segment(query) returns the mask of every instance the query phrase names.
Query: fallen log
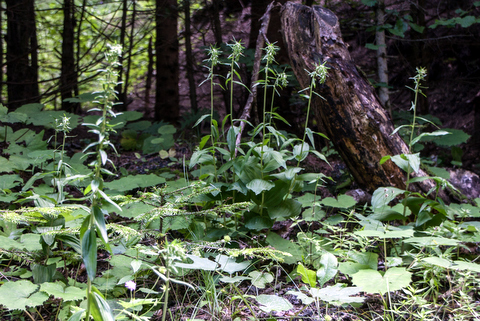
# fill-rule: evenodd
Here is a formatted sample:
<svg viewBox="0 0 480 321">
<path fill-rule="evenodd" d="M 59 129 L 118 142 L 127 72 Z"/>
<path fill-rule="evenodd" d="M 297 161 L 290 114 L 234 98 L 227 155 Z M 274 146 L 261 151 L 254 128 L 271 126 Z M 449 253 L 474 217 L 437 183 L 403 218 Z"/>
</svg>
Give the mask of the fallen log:
<svg viewBox="0 0 480 321">
<path fill-rule="evenodd" d="M 314 97 L 312 108 L 319 126 L 329 138 L 340 155 L 360 188 L 372 192 L 379 187 L 390 186 L 405 189 L 406 183 L 406 173 L 390 160 L 380 165 L 382 157 L 388 155 L 408 154 L 408 147 L 398 134 L 391 135 L 394 130 L 394 126 L 388 114 L 383 108 L 373 88 L 368 81 L 357 69 L 342 38 L 338 19 L 334 13 L 320 6 L 307 7 L 303 5 L 287 2 L 281 11 L 282 31 L 293 70 L 301 86 L 305 88 L 309 86 L 311 81 L 308 73 L 315 69 L 316 65 L 325 63 L 330 70 L 324 85 L 316 86 L 315 92 L 325 99 Z M 433 180 L 425 180 L 411 185 L 409 190 L 426 193 L 435 187 Z M 414 176 L 426 176 L 427 174 L 421 170 Z M 446 194 L 442 192 L 441 197 L 446 201 L 450 200 Z"/>
</svg>

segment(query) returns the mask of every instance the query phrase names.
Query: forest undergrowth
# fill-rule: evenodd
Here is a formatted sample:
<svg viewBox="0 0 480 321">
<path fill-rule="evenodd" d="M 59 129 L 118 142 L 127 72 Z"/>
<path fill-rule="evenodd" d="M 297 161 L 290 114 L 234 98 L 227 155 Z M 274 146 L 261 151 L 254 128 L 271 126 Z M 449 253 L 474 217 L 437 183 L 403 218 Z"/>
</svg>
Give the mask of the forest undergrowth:
<svg viewBox="0 0 480 321">
<path fill-rule="evenodd" d="M 229 88 L 232 94 L 236 86 L 246 86 L 237 69 L 244 50 L 241 41 L 231 41 L 225 53 L 215 46 L 210 47 L 205 65 L 209 72 L 202 86 L 209 86 L 211 93 L 210 112 L 198 118 L 193 130 L 203 126 L 208 129 L 195 145 L 191 157 L 179 158 L 174 147 L 177 130 L 173 125 L 142 120 L 139 112 L 116 113 L 114 104 L 117 67 L 121 48 L 113 45 L 105 55 L 106 64 L 89 115 L 84 117 L 53 111 L 44 111 L 41 104 L 35 104 L 10 111 L 1 106 L 2 124 L 0 131 L 2 143 L 0 201 L 1 319 L 6 320 L 416 320 L 470 320 L 478 318 L 478 256 L 480 199 L 446 204 L 438 196 L 440 189 L 456 190 L 448 181 L 447 172 L 419 154 L 421 144 L 441 143 L 443 138 L 457 134 L 441 129 L 426 131 L 437 126 L 431 118 L 416 115 L 416 103 L 424 88 L 427 71 L 419 67 L 408 84 L 414 96 L 409 113 L 409 121 L 396 128 L 409 146 L 407 154 L 385 156 L 380 162 L 393 162 L 407 174 L 406 189 L 389 186 L 379 187 L 365 204 L 344 193 L 342 182 L 317 172 L 307 172 L 306 161 L 313 158 L 327 166 L 334 149 L 318 147 L 318 137 L 328 141 L 326 136 L 309 128 L 310 107 L 313 99 L 323 99 L 314 90 L 325 82 L 330 70 L 324 61 L 309 71 L 311 86 L 298 91 L 299 99 L 303 99 L 307 115 L 300 137 L 281 129 L 290 125 L 274 108 L 278 91 L 294 80 L 275 63 L 276 45 L 269 42 L 264 50 L 258 86 L 264 114 L 258 125 L 233 117 L 233 104 L 222 120 L 215 115 L 214 87 Z M 146 173 L 132 172 L 114 162 L 126 150 L 134 150 L 140 165 L 152 154 L 164 160 L 163 168 L 148 168 Z M 411 191 L 409 185 L 422 179 L 432 179 L 436 186 L 426 195 Z M 69 134 L 77 126 L 87 127 L 91 135 L 80 142 Z M 230 70 L 225 80 L 215 73 L 221 63 Z M 336 197 L 321 197 L 320 188 L 334 189 Z M 429 178 L 412 176 L 422 168 L 427 168 L 431 174 Z M 241 122 L 247 123 L 248 130 L 241 132 Z M 456 146 L 459 140 L 451 139 L 448 146 Z M 81 151 L 69 148 L 81 144 Z"/>
</svg>

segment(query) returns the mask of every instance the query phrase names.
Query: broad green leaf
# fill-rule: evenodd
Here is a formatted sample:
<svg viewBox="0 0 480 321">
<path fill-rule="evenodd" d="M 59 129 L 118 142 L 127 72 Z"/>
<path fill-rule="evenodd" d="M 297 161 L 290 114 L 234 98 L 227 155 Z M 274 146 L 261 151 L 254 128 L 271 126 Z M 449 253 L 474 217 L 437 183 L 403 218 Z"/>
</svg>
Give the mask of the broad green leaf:
<svg viewBox="0 0 480 321">
<path fill-rule="evenodd" d="M 190 161 L 189 167 L 190 169 L 194 167 L 194 166 L 198 164 L 205 165 L 213 163 L 214 159 L 214 158 L 209 150 L 196 150 L 192 155 Z"/>
<path fill-rule="evenodd" d="M 394 199 L 400 194 L 402 194 L 406 191 L 396 188 L 392 187 L 379 187 L 373 192 L 371 203 L 375 213 L 384 211 L 390 202 Z"/>
<path fill-rule="evenodd" d="M 280 311 L 287 311 L 293 308 L 292 304 L 289 301 L 282 297 L 275 295 L 267 295 L 263 294 L 256 297 L 257 302 L 260 304 L 259 308 L 263 311 L 269 313 L 273 311 L 279 312 Z"/>
<path fill-rule="evenodd" d="M 255 179 L 246 184 L 246 186 L 247 188 L 252 191 L 257 195 L 263 192 L 263 191 L 267 191 L 273 188 L 275 185 L 271 182 L 260 179 Z"/>
<path fill-rule="evenodd" d="M 348 254 L 349 258 L 363 265 L 367 266 L 371 269 L 376 270 L 378 266 L 378 254 L 370 252 L 364 252 L 350 251 Z"/>
<path fill-rule="evenodd" d="M 452 261 L 443 258 L 435 257 L 428 257 L 421 260 L 424 262 L 426 262 L 430 264 L 453 270 L 466 270 L 478 273 L 480 273 L 480 264 L 479 264 L 457 260 L 452 262 Z"/>
<path fill-rule="evenodd" d="M 97 193 L 106 201 L 112 205 L 120 212 L 122 211 L 119 205 L 112 200 L 106 193 L 101 190 L 98 190 Z"/>
<path fill-rule="evenodd" d="M 118 191 L 122 192 L 140 188 L 150 187 L 162 184 L 166 182 L 165 178 L 158 176 L 154 174 L 149 174 L 147 175 L 129 175 L 113 181 L 104 183 L 104 187 L 109 189 Z"/>
<path fill-rule="evenodd" d="M 313 288 L 309 290 L 313 297 L 319 298 L 321 300 L 332 304 L 338 306 L 345 304 L 357 303 L 361 303 L 364 301 L 364 297 L 354 296 L 360 293 L 361 289 L 357 287 L 344 287 L 342 284 L 338 283 L 333 286 L 328 286 L 322 289 Z"/>
<path fill-rule="evenodd" d="M 314 206 L 304 210 L 302 214 L 302 218 L 307 222 L 313 222 L 322 220 L 326 215 L 326 211 L 321 210 L 319 206 Z"/>
<path fill-rule="evenodd" d="M 350 277 L 359 271 L 365 269 L 370 269 L 370 266 L 363 264 L 355 262 L 340 262 L 338 268 L 340 272 L 346 275 L 349 275 Z"/>
<path fill-rule="evenodd" d="M 268 208 L 268 213 L 271 219 L 285 219 L 291 217 L 298 216 L 301 214 L 301 210 L 302 208 L 301 203 L 295 200 L 291 199 L 287 199 L 276 206 Z"/>
<path fill-rule="evenodd" d="M 140 268 L 142 264 L 142 261 L 140 260 L 133 260 L 132 259 L 131 264 L 133 271 L 133 273 L 136 273 Z"/>
<path fill-rule="evenodd" d="M 331 279 L 337 274 L 338 270 L 337 271 L 338 263 L 337 258 L 332 254 L 328 252 L 327 252 L 322 255 L 320 259 L 320 263 L 321 267 L 317 270 L 316 275 L 321 288 L 323 285 Z"/>
<path fill-rule="evenodd" d="M 426 257 L 428 258 L 423 258 L 422 261 L 427 263 L 449 269 L 452 268 L 453 263 L 451 261 L 444 258 L 436 257 Z"/>
<path fill-rule="evenodd" d="M 469 15 L 461 18 L 457 18 L 457 23 L 461 25 L 463 28 L 467 28 L 476 23 L 477 23 L 477 19 L 473 16 Z"/>
<path fill-rule="evenodd" d="M 440 237 L 412 237 L 403 241 L 404 243 L 413 244 L 414 244 L 421 247 L 430 246 L 436 247 L 441 246 L 456 246 L 461 242 L 457 240 Z"/>
<path fill-rule="evenodd" d="M 275 249 L 284 252 L 289 253 L 293 256 L 283 256 L 285 264 L 295 264 L 302 260 L 302 249 L 298 243 L 295 243 L 288 240 L 284 239 L 276 233 L 270 232 L 267 237 L 266 241 L 269 245 L 274 247 Z"/>
<path fill-rule="evenodd" d="M 303 161 L 308 155 L 309 151 L 309 144 L 305 142 L 302 144 L 298 144 L 294 146 L 293 151 L 294 158 L 299 161 Z"/>
<path fill-rule="evenodd" d="M 41 305 L 49 298 L 49 295 L 43 292 L 38 291 L 40 287 L 39 285 L 36 285 L 27 280 L 21 280 L 13 282 L 7 282 L 3 284 L 0 288 L 0 304 L 6 308 L 10 310 L 20 310 L 25 311 L 27 307 L 33 307 Z"/>
<path fill-rule="evenodd" d="M 87 274 L 91 281 L 95 278 L 97 269 L 97 251 L 96 234 L 94 229 L 88 228 L 85 232 L 81 240 L 82 248 L 82 256 L 83 260 L 87 273 Z"/>
<path fill-rule="evenodd" d="M 381 239 L 392 238 L 408 238 L 413 236 L 414 232 L 414 230 L 410 228 L 411 229 L 406 229 L 386 230 L 382 228 L 383 229 L 375 230 L 364 230 L 355 232 L 354 234 L 357 235 L 365 237 L 377 237 Z"/>
<path fill-rule="evenodd" d="M 265 272 L 253 271 L 249 273 L 249 277 L 251 277 L 251 284 L 260 289 L 264 289 L 265 288 L 267 283 L 271 283 L 274 279 L 273 275 L 271 273 Z"/>
<path fill-rule="evenodd" d="M 236 140 L 237 136 L 240 131 L 240 128 L 235 126 L 231 126 L 227 133 L 227 144 L 229 149 L 233 156 L 236 146 Z"/>
<path fill-rule="evenodd" d="M 94 320 L 109 321 L 115 321 L 115 318 L 110 307 L 101 294 L 98 290 L 89 294 L 90 298 L 89 302 L 90 310 L 92 316 Z"/>
<path fill-rule="evenodd" d="M 49 246 L 53 245 L 55 241 L 55 235 L 47 232 L 57 231 L 62 229 L 62 225 L 59 225 L 55 226 L 39 226 L 36 228 L 37 232 L 42 234 L 41 238 L 42 238 L 45 243 Z"/>
<path fill-rule="evenodd" d="M 199 124 L 205 119 L 208 117 L 210 117 L 210 114 L 206 114 L 204 115 L 203 115 L 197 120 L 193 126 L 194 127 L 195 127 Z"/>
<path fill-rule="evenodd" d="M 163 135 L 168 134 L 172 134 L 176 133 L 176 128 L 172 125 L 163 125 L 165 126 L 161 126 L 157 131 L 158 133 Z"/>
<path fill-rule="evenodd" d="M 315 299 L 311 297 L 306 295 L 305 293 L 297 291 L 289 291 L 285 293 L 289 295 L 294 295 L 298 297 L 302 302 L 303 304 L 307 306 L 316 301 L 315 300 Z"/>
<path fill-rule="evenodd" d="M 175 262 L 174 265 L 175 267 L 189 269 L 195 269 L 207 271 L 215 271 L 218 267 L 219 265 L 215 262 L 207 258 L 202 258 L 191 254 L 187 254 L 186 257 L 194 262 L 192 263 L 187 263 Z"/>
<path fill-rule="evenodd" d="M 105 215 L 108 215 L 108 212 L 102 209 L 98 206 L 93 206 L 92 210 L 94 215 L 96 225 L 97 229 L 97 232 L 102 240 L 105 244 L 108 243 L 108 237 L 107 230 L 105 222 Z"/>
<path fill-rule="evenodd" d="M 458 145 L 466 142 L 470 137 L 471 136 L 459 129 L 444 128 L 441 130 L 449 133 L 451 134 L 435 137 L 426 137 L 421 140 L 424 141 L 432 141 L 436 144 L 442 146 L 446 146 L 446 147 Z"/>
<path fill-rule="evenodd" d="M 438 131 L 423 133 L 416 137 L 412 140 L 411 145 L 413 145 L 423 138 L 428 137 L 433 137 L 446 135 L 451 134 L 450 132 L 438 130 Z"/>
<path fill-rule="evenodd" d="M 11 189 L 16 186 L 17 186 L 24 181 L 22 179 L 18 174 L 13 174 L 9 175 L 3 175 L 1 176 L 0 185 L 0 190 L 5 189 Z M 0 165 L 1 167 L 1 163 Z"/>
<path fill-rule="evenodd" d="M 57 298 L 61 298 L 64 301 L 72 301 L 83 300 L 86 296 L 86 290 L 73 286 L 66 286 L 60 282 L 51 283 L 53 282 L 47 282 L 42 284 L 40 290 L 44 292 Z"/>
<path fill-rule="evenodd" d="M 251 230 L 258 231 L 271 228 L 273 225 L 274 221 L 268 217 L 264 217 L 256 215 L 247 219 L 246 218 L 245 227 Z"/>
<path fill-rule="evenodd" d="M 401 169 L 406 172 L 407 172 L 409 167 L 409 163 L 404 154 L 400 154 L 402 155 L 396 155 L 391 157 L 391 160 Z"/>
<path fill-rule="evenodd" d="M 383 276 L 381 273 L 375 270 L 361 270 L 352 276 L 352 283 L 361 288 L 362 291 L 368 293 L 377 293 L 384 294 L 388 292 L 397 291 L 410 285 L 412 273 L 405 270 L 405 268 L 394 267 L 387 270 Z"/>
<path fill-rule="evenodd" d="M 46 282 L 52 282 L 56 271 L 56 265 L 54 262 L 53 264 L 47 265 L 46 266 L 41 264 L 34 264 L 32 268 L 32 273 L 35 285 L 36 284 L 40 284 Z"/>
<path fill-rule="evenodd" d="M 80 309 L 82 310 L 77 311 L 74 313 L 72 315 L 68 320 L 69 321 L 81 321 L 83 316 L 84 319 L 85 310 L 84 309 Z"/>
<path fill-rule="evenodd" d="M 316 278 L 316 274 L 315 271 L 308 269 L 303 266 L 300 262 L 296 269 L 296 272 L 301 276 L 302 282 L 306 283 L 307 284 L 311 286 L 309 287 L 315 287 L 317 282 Z"/>
<path fill-rule="evenodd" d="M 415 153 L 417 154 L 405 154 L 405 156 L 408 160 L 409 164 L 416 174 L 417 174 L 420 168 L 420 153 Z"/>
<path fill-rule="evenodd" d="M 453 203 L 449 205 L 448 210 L 449 214 L 452 214 L 462 218 L 476 218 L 480 217 L 480 207 L 478 206 L 474 206 L 470 204 L 453 204 Z M 472 222 L 465 222 L 462 224 L 467 224 Z"/>
<path fill-rule="evenodd" d="M 419 26 L 418 24 L 410 22 L 407 22 L 410 27 L 414 30 L 419 33 L 423 33 L 423 32 L 425 28 L 424 26 Z"/>
<path fill-rule="evenodd" d="M 141 214 L 148 212 L 154 209 L 155 208 L 153 205 L 149 205 L 144 203 L 130 203 L 132 204 L 127 204 L 123 206 L 122 207 L 122 212 L 118 214 L 126 218 L 134 218 L 140 215 Z"/>
<path fill-rule="evenodd" d="M 220 254 L 216 256 L 215 262 L 216 262 L 220 265 L 218 269 L 227 273 L 231 275 L 232 274 L 236 272 L 244 271 L 245 270 L 251 265 L 251 261 L 248 260 L 237 263 L 235 258 Z"/>
<path fill-rule="evenodd" d="M 328 197 L 323 199 L 319 203 L 325 206 L 337 208 L 349 208 L 355 205 L 356 203 L 355 199 L 349 195 L 341 194 L 336 199 L 332 197 Z"/>
</svg>

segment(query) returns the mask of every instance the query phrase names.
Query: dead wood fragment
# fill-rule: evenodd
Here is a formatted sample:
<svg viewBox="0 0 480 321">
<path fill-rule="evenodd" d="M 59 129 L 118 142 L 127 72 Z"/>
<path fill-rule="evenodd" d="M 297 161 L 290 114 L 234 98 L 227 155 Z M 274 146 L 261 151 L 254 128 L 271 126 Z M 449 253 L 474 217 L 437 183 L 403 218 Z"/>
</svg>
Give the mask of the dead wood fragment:
<svg viewBox="0 0 480 321">
<path fill-rule="evenodd" d="M 379 187 L 392 186 L 404 189 L 407 175 L 390 160 L 380 166 L 380 161 L 384 155 L 408 154 L 408 147 L 398 134 L 391 135 L 395 128 L 389 116 L 383 108 L 372 86 L 358 71 L 349 53 L 347 45 L 343 42 L 338 18 L 333 12 L 320 6 L 309 7 L 287 1 L 281 13 L 283 35 L 293 70 L 301 86 L 305 88 L 309 86 L 311 81 L 308 72 L 314 70 L 316 65 L 326 62 L 326 66 L 330 69 L 325 85 L 316 87 L 315 92 L 326 99 L 320 99 L 314 95 L 312 109 L 315 114 L 317 122 L 332 142 L 360 187 L 371 193 Z M 410 190 L 427 193 L 435 187 L 433 180 L 425 180 L 410 185 Z M 446 201 L 450 200 L 446 194 L 442 192 L 441 197 Z M 415 176 L 426 176 L 426 172 L 420 171 Z"/>
</svg>

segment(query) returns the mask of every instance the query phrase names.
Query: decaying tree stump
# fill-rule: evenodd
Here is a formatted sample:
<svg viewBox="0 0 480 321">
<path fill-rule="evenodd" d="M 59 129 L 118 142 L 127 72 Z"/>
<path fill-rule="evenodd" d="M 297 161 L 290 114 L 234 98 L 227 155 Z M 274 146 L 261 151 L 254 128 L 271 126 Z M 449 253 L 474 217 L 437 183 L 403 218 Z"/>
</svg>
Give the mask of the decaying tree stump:
<svg viewBox="0 0 480 321">
<path fill-rule="evenodd" d="M 342 39 L 338 19 L 334 13 L 320 6 L 309 7 L 288 2 L 284 6 L 282 13 L 282 30 L 293 70 L 301 86 L 305 88 L 309 86 L 311 81 L 308 72 L 313 71 L 316 64 L 325 63 L 330 69 L 324 86 L 317 86 L 316 92 L 326 100 L 315 97 L 312 106 L 318 123 L 332 142 L 360 187 L 370 192 L 382 186 L 393 186 L 405 189 L 406 174 L 390 160 L 382 165 L 378 163 L 384 155 L 408 154 L 408 147 L 398 134 L 391 135 L 394 130 L 393 124 L 380 102 L 368 80 L 361 76 L 351 58 L 346 45 Z M 411 190 L 427 192 L 434 186 L 430 179 L 410 186 Z M 425 176 L 425 172 L 419 172 L 417 176 Z"/>
</svg>

